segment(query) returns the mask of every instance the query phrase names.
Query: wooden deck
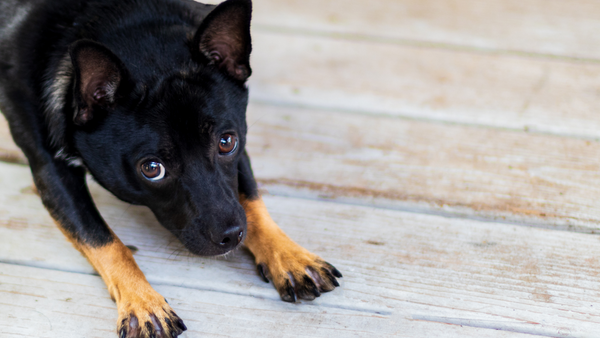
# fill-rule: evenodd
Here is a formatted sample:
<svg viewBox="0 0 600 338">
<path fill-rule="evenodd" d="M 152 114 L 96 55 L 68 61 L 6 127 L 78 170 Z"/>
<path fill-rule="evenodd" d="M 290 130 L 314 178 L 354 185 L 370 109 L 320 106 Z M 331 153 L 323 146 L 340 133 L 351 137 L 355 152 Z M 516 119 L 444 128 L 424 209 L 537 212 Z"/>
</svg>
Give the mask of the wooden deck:
<svg viewBox="0 0 600 338">
<path fill-rule="evenodd" d="M 102 214 L 125 244 L 138 247 L 135 257 L 153 286 L 166 297 L 190 329 L 182 337 L 532 337 L 600 337 L 600 230 L 600 2 L 587 0 L 374 0 L 367 2 L 340 0 L 254 0 L 251 102 L 248 113 L 248 149 L 267 204 L 275 220 L 297 242 L 331 262 L 343 272 L 342 287 L 311 302 L 283 303 L 271 285 L 260 281 L 249 253 L 242 249 L 223 259 L 193 257 L 142 207 L 128 206 L 90 181 L 92 192 Z M 0 337 L 114 337 L 117 312 L 102 281 L 55 226 L 32 188 L 31 174 L 2 120 L 0 131 Z"/>
</svg>

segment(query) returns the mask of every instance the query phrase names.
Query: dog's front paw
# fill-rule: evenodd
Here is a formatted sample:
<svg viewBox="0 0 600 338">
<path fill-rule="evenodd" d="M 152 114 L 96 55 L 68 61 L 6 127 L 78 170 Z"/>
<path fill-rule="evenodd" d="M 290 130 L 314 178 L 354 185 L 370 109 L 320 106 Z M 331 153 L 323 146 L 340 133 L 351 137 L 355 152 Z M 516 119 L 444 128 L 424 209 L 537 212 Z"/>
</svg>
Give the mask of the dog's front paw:
<svg viewBox="0 0 600 338">
<path fill-rule="evenodd" d="M 257 257 L 257 268 L 259 273 L 265 282 L 271 280 L 278 291 L 282 300 L 289 302 L 294 302 L 298 299 L 312 300 L 319 296 L 324 292 L 328 292 L 339 286 L 339 282 L 335 279 L 343 276 L 335 267 L 291 241 L 282 245 L 278 245 L 271 255 L 260 255 L 263 257 Z"/>
<path fill-rule="evenodd" d="M 277 225 L 271 218 L 261 198 L 249 199 L 242 195 L 239 200 L 246 212 L 248 228 L 248 232 L 245 244 L 255 256 L 258 271 L 265 282 L 271 280 L 278 291 L 282 300 L 294 303 L 298 298 L 312 300 L 320 296 L 322 292 L 329 292 L 340 285 L 335 278 L 342 278 L 341 274 L 336 268 L 292 241 Z"/>
<path fill-rule="evenodd" d="M 175 313 L 162 296 L 153 290 L 145 294 L 137 294 L 129 299 L 123 298 L 119 303 L 119 315 L 117 331 L 119 338 L 173 338 L 178 336 L 187 329 L 183 322 Z"/>
</svg>

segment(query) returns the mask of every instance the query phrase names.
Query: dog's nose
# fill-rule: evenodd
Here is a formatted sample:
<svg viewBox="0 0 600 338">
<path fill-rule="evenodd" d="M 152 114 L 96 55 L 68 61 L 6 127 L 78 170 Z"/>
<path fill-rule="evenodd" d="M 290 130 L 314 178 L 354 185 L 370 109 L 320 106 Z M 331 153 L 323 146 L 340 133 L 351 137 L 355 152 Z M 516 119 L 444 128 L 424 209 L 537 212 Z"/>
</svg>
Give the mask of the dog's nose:
<svg viewBox="0 0 600 338">
<path fill-rule="evenodd" d="M 229 229 L 221 235 L 221 239 L 217 244 L 224 248 L 232 248 L 236 246 L 240 243 L 243 238 L 244 230 L 242 226 L 234 226 Z"/>
</svg>

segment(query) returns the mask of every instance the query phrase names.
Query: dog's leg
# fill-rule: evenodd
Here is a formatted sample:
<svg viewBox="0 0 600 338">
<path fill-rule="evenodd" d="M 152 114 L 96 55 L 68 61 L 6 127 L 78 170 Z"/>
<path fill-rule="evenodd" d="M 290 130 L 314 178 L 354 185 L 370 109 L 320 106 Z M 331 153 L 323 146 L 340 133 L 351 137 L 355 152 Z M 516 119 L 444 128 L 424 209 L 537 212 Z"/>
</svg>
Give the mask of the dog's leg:
<svg viewBox="0 0 600 338">
<path fill-rule="evenodd" d="M 35 107 L 30 104 L 35 100 L 28 98 L 26 89 L 12 92 L 0 92 L 0 104 L 8 119 L 14 139 L 27 155 L 31 168 L 35 184 L 44 204 L 59 227 L 79 251 L 83 253 L 104 280 L 112 297 L 116 302 L 119 316 L 117 326 L 119 337 L 174 337 L 186 329 L 182 321 L 173 311 L 164 298 L 152 288 L 137 265 L 130 251 L 108 227 L 97 210 L 87 188 L 84 168 L 70 166 L 66 161 L 56 159 L 46 148 L 43 134 L 36 119 L 31 117 Z"/>
<path fill-rule="evenodd" d="M 39 169 L 33 167 L 35 180 L 43 200 L 59 227 L 79 251 L 83 253 L 107 285 L 110 295 L 117 304 L 118 312 L 117 332 L 120 337 L 175 337 L 187 328 L 161 295 L 152 288 L 136 263 L 131 252 L 107 226 L 97 211 L 88 193 L 83 170 L 69 167 L 59 163 L 50 163 Z"/>
<path fill-rule="evenodd" d="M 284 301 L 295 302 L 297 298 L 311 300 L 320 296 L 321 292 L 329 292 L 339 285 L 336 279 L 342 277 L 341 273 L 334 267 L 316 255 L 311 253 L 290 239 L 271 218 L 263 202 L 258 193 L 252 173 L 248 156 L 244 154 L 239 166 L 240 194 L 240 201 L 246 212 L 248 228 L 248 232 L 245 244 L 255 256 L 258 270 L 265 281 L 271 280 Z"/>
<path fill-rule="evenodd" d="M 167 303 L 165 298 L 153 289 L 147 281 L 144 275 L 137 265 L 130 250 L 113 233 L 111 242 L 100 246 L 92 246 L 73 240 L 75 247 L 81 251 L 103 278 L 113 299 L 117 304 L 119 316 L 117 323 L 117 332 L 120 337 L 174 337 L 182 333 L 186 328 L 182 321 Z"/>
<path fill-rule="evenodd" d="M 40 168 L 33 168 L 36 184 L 44 202 L 61 230 L 79 251 L 83 253 L 107 285 L 110 295 L 117 304 L 118 312 L 117 332 L 120 337 L 174 337 L 186 329 L 183 322 L 166 302 L 165 298 L 153 289 L 136 263 L 131 252 L 110 229 L 102 219 L 89 195 L 85 181 L 85 172 L 81 169 L 73 168 L 61 163 L 49 163 Z"/>
</svg>

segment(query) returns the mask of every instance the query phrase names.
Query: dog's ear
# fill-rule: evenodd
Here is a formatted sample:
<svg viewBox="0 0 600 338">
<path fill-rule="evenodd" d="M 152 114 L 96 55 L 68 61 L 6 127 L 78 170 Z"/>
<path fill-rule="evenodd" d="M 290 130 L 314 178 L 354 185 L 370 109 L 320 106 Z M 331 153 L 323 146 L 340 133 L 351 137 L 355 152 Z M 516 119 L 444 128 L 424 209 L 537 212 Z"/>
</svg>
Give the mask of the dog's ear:
<svg viewBox="0 0 600 338">
<path fill-rule="evenodd" d="M 250 0 L 229 0 L 220 4 L 205 18 L 194 37 L 192 49 L 192 54 L 197 61 L 214 65 L 235 79 L 244 82 L 251 74 L 251 69 L 249 63 L 251 48 L 250 26 L 252 5 Z"/>
<path fill-rule="evenodd" d="M 78 40 L 70 46 L 69 52 L 73 64 L 74 74 L 74 98 L 76 102 L 75 113 L 72 119 L 76 125 L 83 125 L 90 121 L 94 116 L 94 111 L 99 108 L 108 108 L 114 103 L 117 92 L 125 77 L 126 71 L 120 59 L 111 51 L 103 45 L 90 40 Z"/>
</svg>

